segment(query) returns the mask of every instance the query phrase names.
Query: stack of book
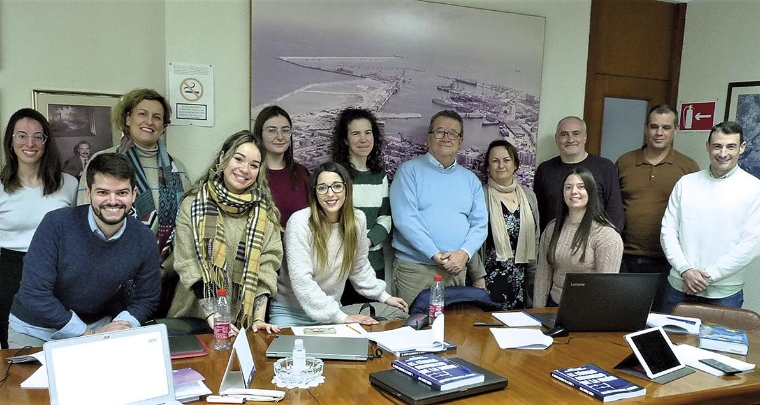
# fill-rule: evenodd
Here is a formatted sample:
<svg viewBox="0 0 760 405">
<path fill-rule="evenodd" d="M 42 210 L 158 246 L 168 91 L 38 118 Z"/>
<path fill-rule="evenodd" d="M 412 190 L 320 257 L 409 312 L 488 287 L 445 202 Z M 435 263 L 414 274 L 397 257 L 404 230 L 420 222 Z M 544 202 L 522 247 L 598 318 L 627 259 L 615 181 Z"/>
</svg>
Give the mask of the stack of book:
<svg viewBox="0 0 760 405">
<path fill-rule="evenodd" d="M 185 369 L 173 370 L 172 374 L 175 391 L 175 398 L 182 403 L 197 401 L 204 395 L 208 395 L 212 393 L 208 387 L 204 383 L 205 378 L 198 372 L 190 368 L 183 368 Z"/>
<path fill-rule="evenodd" d="M 737 354 L 744 355 L 748 354 L 748 344 L 747 335 L 744 330 L 727 328 L 719 325 L 702 325 L 699 334 L 699 347 L 704 349 L 720 351 Z"/>
<path fill-rule="evenodd" d="M 473 384 L 484 382 L 485 378 L 484 374 L 476 373 L 467 367 L 453 362 L 447 359 L 431 354 L 425 354 L 423 355 L 413 356 L 395 360 L 391 363 L 393 368 L 416 379 L 421 382 L 430 386 L 435 390 L 444 391 L 450 390 Z"/>
<path fill-rule="evenodd" d="M 596 365 L 590 363 L 582 366 L 555 370 L 551 372 L 551 376 L 575 388 L 588 395 L 606 402 L 646 395 L 646 389 L 633 383 L 609 373 Z"/>
</svg>

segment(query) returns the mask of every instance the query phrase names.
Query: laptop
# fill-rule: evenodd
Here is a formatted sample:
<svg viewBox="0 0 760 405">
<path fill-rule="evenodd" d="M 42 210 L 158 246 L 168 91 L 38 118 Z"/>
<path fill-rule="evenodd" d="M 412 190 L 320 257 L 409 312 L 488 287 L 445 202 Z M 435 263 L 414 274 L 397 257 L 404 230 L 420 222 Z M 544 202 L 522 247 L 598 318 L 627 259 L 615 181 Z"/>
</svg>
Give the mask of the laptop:
<svg viewBox="0 0 760 405">
<path fill-rule="evenodd" d="M 508 385 L 508 379 L 457 357 L 447 359 L 470 368 L 474 372 L 485 375 L 485 382 L 471 385 L 448 391 L 439 391 L 395 369 L 372 373 L 369 376 L 371 385 L 388 393 L 408 404 L 415 405 L 421 405 L 437 403 L 502 389 Z"/>
<path fill-rule="evenodd" d="M 334 360 L 367 361 L 368 357 L 369 342 L 367 338 L 355 338 L 320 336 L 311 336 L 279 335 L 274 338 L 266 352 L 266 356 L 272 358 L 281 358 L 292 356 L 292 354 L 296 339 L 302 339 L 307 356 L 309 356 L 321 359 Z"/>
<path fill-rule="evenodd" d="M 128 404 L 158 405 L 163 404 L 180 404 L 175 398 L 167 330 L 164 325 L 157 325 L 46 342 L 43 347 L 45 358 L 45 365 L 48 377 L 50 401 L 52 405 L 77 405 L 91 403 L 115 405 Z"/>
<path fill-rule="evenodd" d="M 562 326 L 570 332 L 592 331 L 597 332 L 609 331 L 616 332 L 636 331 L 646 328 L 646 320 L 651 308 L 658 285 L 660 275 L 656 273 L 567 273 L 557 313 L 530 313 L 547 327 Z"/>
</svg>

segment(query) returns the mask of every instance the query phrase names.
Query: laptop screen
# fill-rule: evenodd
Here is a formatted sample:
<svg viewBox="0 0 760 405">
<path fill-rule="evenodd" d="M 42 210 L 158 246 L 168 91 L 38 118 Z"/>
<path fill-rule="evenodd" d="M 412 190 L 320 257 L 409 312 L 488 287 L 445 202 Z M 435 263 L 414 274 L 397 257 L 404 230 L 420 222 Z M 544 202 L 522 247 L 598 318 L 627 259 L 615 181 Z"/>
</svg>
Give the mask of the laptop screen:
<svg viewBox="0 0 760 405">
<path fill-rule="evenodd" d="M 46 364 L 50 386 L 51 403 L 63 405 L 91 403 L 95 400 L 100 404 L 162 403 L 165 399 L 173 400 L 173 382 L 171 378 L 171 364 L 168 360 L 165 326 L 158 325 L 149 327 L 45 343 Z M 160 328 L 164 330 L 163 337 Z"/>
</svg>

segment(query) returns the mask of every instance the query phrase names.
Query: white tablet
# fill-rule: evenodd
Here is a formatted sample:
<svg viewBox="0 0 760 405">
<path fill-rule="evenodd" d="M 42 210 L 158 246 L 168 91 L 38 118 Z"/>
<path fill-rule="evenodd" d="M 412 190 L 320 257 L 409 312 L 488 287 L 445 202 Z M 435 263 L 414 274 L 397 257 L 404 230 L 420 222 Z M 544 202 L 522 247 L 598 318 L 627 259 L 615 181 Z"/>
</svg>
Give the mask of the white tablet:
<svg viewBox="0 0 760 405">
<path fill-rule="evenodd" d="M 673 350 L 671 341 L 661 327 L 656 327 L 624 335 L 626 340 L 642 366 L 647 376 L 651 379 L 656 378 L 685 367 L 680 361 Z"/>
</svg>

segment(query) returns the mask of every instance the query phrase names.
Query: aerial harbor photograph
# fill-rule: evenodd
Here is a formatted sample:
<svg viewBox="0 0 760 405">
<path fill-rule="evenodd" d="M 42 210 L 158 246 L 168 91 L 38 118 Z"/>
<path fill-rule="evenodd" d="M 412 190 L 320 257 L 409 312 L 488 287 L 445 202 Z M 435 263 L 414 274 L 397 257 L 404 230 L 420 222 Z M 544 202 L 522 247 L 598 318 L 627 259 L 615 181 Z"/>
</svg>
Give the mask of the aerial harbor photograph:
<svg viewBox="0 0 760 405">
<path fill-rule="evenodd" d="M 427 127 L 431 116 L 444 109 L 457 111 L 464 119 L 463 144 L 456 160 L 485 180 L 481 173 L 484 152 L 491 141 L 502 138 L 517 146 L 521 165 L 517 175 L 522 184 L 532 186 L 535 162 L 545 18 L 410 0 L 326 2 L 254 0 L 252 18 L 252 121 L 261 109 L 270 105 L 279 105 L 289 113 L 293 121 L 293 146 L 296 160 L 311 170 L 331 157 L 330 146 L 335 118 L 342 109 L 349 107 L 367 108 L 377 116 L 383 134 L 385 165 L 390 179 L 401 163 L 426 152 Z M 468 40 L 462 41 L 464 31 Z"/>
</svg>

